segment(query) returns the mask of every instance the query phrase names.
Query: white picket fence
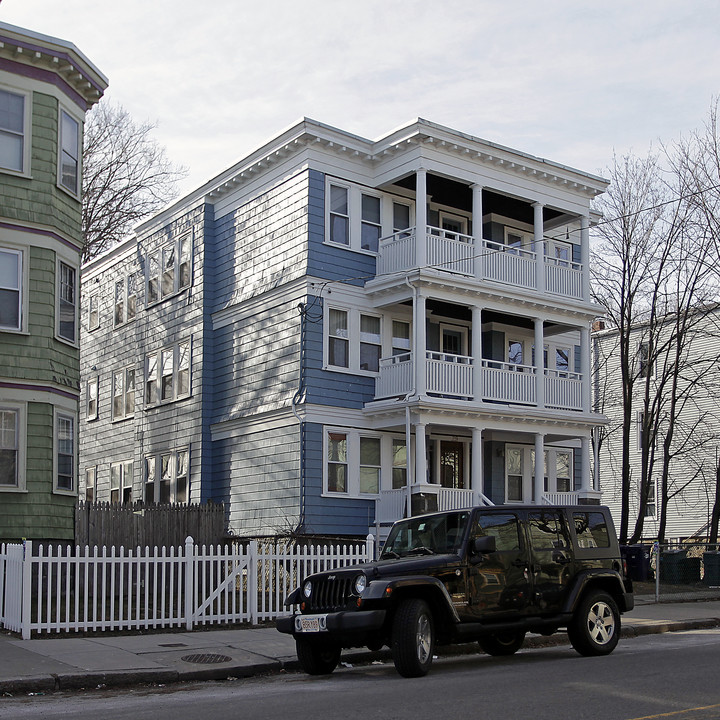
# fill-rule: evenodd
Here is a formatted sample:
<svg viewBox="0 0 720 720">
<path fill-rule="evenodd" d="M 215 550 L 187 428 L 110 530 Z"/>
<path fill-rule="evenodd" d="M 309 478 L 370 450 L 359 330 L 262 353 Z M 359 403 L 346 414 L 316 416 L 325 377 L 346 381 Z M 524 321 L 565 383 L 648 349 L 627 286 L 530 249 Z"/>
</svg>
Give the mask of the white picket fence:
<svg viewBox="0 0 720 720">
<path fill-rule="evenodd" d="M 252 624 L 273 619 L 284 612 L 284 598 L 309 574 L 374 559 L 375 539 L 369 534 L 364 544 L 348 545 L 277 546 L 250 541 L 246 547 L 198 546 L 188 537 L 184 547 L 120 549 L 77 547 L 64 551 L 40 546 L 33 550 L 32 543 L 0 545 L 0 626 L 29 638 L 34 634 L 88 631 L 138 630 L 183 627 L 189 630 L 198 625 L 246 622 Z"/>
</svg>

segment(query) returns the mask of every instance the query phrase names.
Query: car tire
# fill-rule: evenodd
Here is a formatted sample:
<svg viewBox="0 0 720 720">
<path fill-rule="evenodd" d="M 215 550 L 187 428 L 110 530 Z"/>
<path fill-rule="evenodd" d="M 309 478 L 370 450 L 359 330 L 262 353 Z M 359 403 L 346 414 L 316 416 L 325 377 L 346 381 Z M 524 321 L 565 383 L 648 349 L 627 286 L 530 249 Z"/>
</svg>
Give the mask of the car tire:
<svg viewBox="0 0 720 720">
<path fill-rule="evenodd" d="M 487 654 L 493 656 L 508 656 L 517 652 L 522 646 L 526 635 L 525 631 L 518 631 L 516 632 L 508 631 L 482 637 L 478 642 L 482 650 Z"/>
<path fill-rule="evenodd" d="M 619 640 L 621 625 L 620 614 L 615 600 L 606 592 L 596 591 L 587 593 L 581 600 L 567 629 L 570 641 L 574 649 L 580 654 L 586 656 L 597 656 L 610 654 L 615 648 Z"/>
<path fill-rule="evenodd" d="M 337 646 L 320 643 L 306 639 L 296 638 L 296 649 L 299 662 L 304 672 L 311 675 L 327 675 L 332 673 L 339 663 L 341 652 L 341 648 Z"/>
<path fill-rule="evenodd" d="M 396 670 L 402 676 L 408 678 L 425 676 L 429 670 L 433 659 L 435 640 L 434 624 L 432 614 L 426 602 L 419 599 L 407 599 L 400 604 L 395 614 L 392 629 L 392 656 Z"/>
</svg>

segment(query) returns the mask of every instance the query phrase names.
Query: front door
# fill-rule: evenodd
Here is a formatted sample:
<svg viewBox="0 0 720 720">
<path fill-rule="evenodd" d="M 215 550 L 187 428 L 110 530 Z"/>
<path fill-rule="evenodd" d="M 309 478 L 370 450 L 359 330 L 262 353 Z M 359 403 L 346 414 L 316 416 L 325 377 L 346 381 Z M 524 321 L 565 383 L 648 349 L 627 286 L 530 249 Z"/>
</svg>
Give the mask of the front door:
<svg viewBox="0 0 720 720">
<path fill-rule="evenodd" d="M 533 606 L 542 614 L 553 614 L 559 612 L 564 598 L 564 591 L 568 586 L 568 578 L 574 572 L 569 534 L 562 513 L 557 510 L 533 510 L 527 512 L 527 526 L 530 548 L 530 567 L 533 586 Z"/>
<path fill-rule="evenodd" d="M 517 616 L 518 610 L 522 613 L 530 608 L 531 599 L 528 554 L 526 539 L 522 531 L 518 512 L 485 512 L 479 509 L 473 519 L 470 543 L 477 537 L 495 536 L 496 551 L 476 558 L 469 557 L 467 590 L 468 596 L 467 616 L 472 619 L 501 619 L 506 615 Z"/>
<path fill-rule="evenodd" d="M 461 489 L 465 488 L 464 457 L 465 445 L 461 442 L 449 441 L 440 441 L 440 485 L 445 488 L 456 489 Z"/>
</svg>

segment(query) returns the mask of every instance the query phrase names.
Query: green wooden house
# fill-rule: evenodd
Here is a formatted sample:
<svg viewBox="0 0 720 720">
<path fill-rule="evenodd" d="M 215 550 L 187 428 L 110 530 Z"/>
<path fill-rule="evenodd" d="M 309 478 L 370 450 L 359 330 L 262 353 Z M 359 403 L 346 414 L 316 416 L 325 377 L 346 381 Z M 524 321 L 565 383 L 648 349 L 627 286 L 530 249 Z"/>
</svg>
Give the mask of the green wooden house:
<svg viewBox="0 0 720 720">
<path fill-rule="evenodd" d="M 0 541 L 21 539 L 72 540 L 77 481 L 79 374 L 79 276 L 82 245 L 81 220 L 82 138 L 85 113 L 99 100 L 107 86 L 106 77 L 71 43 L 0 22 Z"/>
</svg>

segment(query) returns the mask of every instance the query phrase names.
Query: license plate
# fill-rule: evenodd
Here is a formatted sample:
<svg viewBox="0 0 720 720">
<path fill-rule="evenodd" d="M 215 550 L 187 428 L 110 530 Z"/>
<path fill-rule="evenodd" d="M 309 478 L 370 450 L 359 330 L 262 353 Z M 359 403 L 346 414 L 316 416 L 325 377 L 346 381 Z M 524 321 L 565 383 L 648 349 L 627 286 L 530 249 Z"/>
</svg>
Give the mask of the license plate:
<svg viewBox="0 0 720 720">
<path fill-rule="evenodd" d="M 322 630 L 320 621 L 322 616 L 300 616 L 300 626 L 297 628 L 299 632 L 308 633 L 318 633 Z"/>
</svg>

